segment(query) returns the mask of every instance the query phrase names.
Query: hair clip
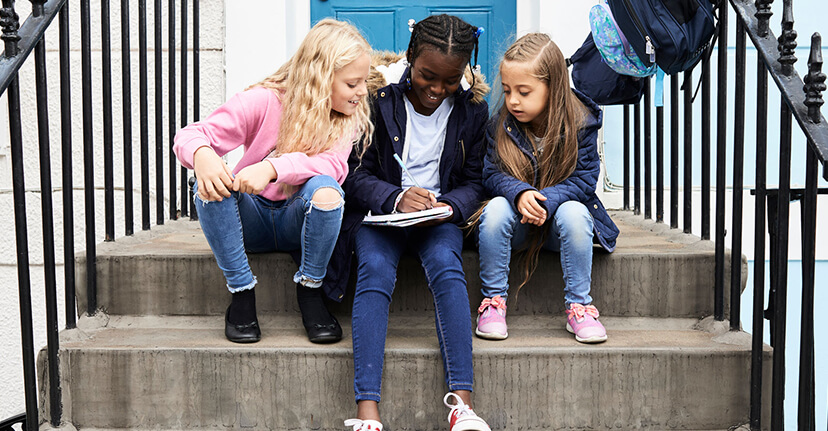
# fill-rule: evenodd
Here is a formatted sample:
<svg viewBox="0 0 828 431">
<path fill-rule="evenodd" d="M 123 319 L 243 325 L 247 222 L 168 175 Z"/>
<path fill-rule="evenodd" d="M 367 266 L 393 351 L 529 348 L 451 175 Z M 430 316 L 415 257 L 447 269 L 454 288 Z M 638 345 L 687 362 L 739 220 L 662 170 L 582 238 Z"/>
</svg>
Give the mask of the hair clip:
<svg viewBox="0 0 828 431">
<path fill-rule="evenodd" d="M 475 36 L 475 38 L 479 38 L 481 34 L 485 31 L 483 27 L 478 27 L 474 34 Z"/>
<path fill-rule="evenodd" d="M 414 27 L 414 26 L 416 22 L 414 19 L 409 19 L 408 21 L 408 25 L 409 31 L 413 33 Z"/>
</svg>

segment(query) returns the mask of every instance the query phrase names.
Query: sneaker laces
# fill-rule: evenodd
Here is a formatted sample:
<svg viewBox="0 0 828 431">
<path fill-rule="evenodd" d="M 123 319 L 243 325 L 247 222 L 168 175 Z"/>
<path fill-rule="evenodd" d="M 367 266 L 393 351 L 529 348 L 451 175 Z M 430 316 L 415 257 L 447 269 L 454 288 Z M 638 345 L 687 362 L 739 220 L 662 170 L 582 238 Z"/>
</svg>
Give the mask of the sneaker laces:
<svg viewBox="0 0 828 431">
<path fill-rule="evenodd" d="M 585 319 L 585 315 L 589 315 L 596 319 L 599 317 L 599 313 L 597 309 L 594 305 L 584 305 L 576 303 L 572 303 L 567 311 L 567 316 L 571 319 L 574 315 L 576 322 L 581 322 Z"/>
<path fill-rule="evenodd" d="M 344 426 L 348 427 L 352 427 L 353 431 L 382 431 L 383 425 L 379 422 L 375 420 L 348 419 L 344 421 Z"/>
<path fill-rule="evenodd" d="M 491 306 L 497 309 L 506 310 L 506 301 L 499 295 L 492 298 L 484 298 L 480 305 L 478 309 L 478 313 L 482 313 L 487 307 Z"/>
<path fill-rule="evenodd" d="M 451 409 L 448 416 L 448 421 L 451 422 L 453 414 L 458 418 L 468 415 L 477 416 L 470 407 L 464 403 L 460 397 L 456 394 L 452 392 L 448 392 L 444 397 L 444 405 Z M 448 399 L 453 397 L 455 400 L 455 404 L 450 404 Z"/>
</svg>

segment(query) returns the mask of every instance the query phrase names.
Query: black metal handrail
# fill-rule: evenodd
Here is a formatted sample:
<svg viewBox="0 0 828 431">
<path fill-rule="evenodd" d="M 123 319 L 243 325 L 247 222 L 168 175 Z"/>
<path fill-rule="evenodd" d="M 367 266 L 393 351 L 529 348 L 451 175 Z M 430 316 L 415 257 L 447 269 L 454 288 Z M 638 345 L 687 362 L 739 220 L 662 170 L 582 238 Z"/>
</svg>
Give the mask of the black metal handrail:
<svg viewBox="0 0 828 431">
<path fill-rule="evenodd" d="M 28 429 L 27 426 L 26 413 L 22 413 L 4 420 L 0 420 L 0 431 L 15 431 L 13 427 L 15 425 L 20 424 L 23 429 Z"/>
<path fill-rule="evenodd" d="M 790 201 L 802 199 L 802 249 L 803 273 L 800 347 L 798 429 L 814 430 L 814 353 L 813 302 L 815 263 L 816 203 L 818 194 L 824 194 L 817 187 L 819 164 L 823 165 L 823 177 L 828 181 L 828 125 L 820 112 L 826 77 L 822 72 L 821 38 L 817 32 L 812 36 L 807 74 L 804 80 L 794 71 L 796 39 L 793 16 L 793 0 L 784 0 L 781 35 L 777 39 L 769 27 L 772 0 L 730 0 L 718 2 L 718 87 L 716 141 L 715 281 L 713 303 L 714 316 L 718 321 L 729 317 L 731 330 L 740 330 L 740 313 L 742 237 L 746 92 L 746 52 L 748 39 L 757 52 L 756 165 L 754 255 L 764 261 L 766 231 L 770 233 L 771 274 L 768 310 L 763 312 L 765 285 L 764 263 L 754 264 L 753 330 L 750 428 L 761 430 L 763 346 L 763 318 L 770 320 L 773 357 L 770 429 L 779 430 L 784 428 L 786 302 Z M 690 234 L 692 226 L 692 78 L 693 69 L 684 73 L 683 104 L 679 106 L 678 76 L 671 76 L 671 154 L 670 227 L 679 229 L 679 158 L 683 156 L 683 230 Z M 649 99 L 646 91 L 644 101 L 635 105 L 634 140 L 629 142 L 629 108 L 624 106 L 624 208 L 629 209 L 630 185 L 632 181 L 634 201 L 632 211 L 640 215 L 640 174 L 645 178 L 644 218 L 652 218 L 649 206 L 651 168 L 649 164 Z M 711 184 L 709 60 L 702 61 L 701 132 L 701 239 L 710 239 L 710 192 Z M 782 96 L 780 108 L 779 189 L 767 190 L 768 75 L 772 78 Z M 726 157 L 728 142 L 728 108 L 733 114 L 732 132 L 733 174 L 732 182 L 731 261 L 725 264 Z M 792 129 L 796 124 L 806 137 L 805 189 L 790 189 Z M 656 222 L 663 222 L 663 107 L 656 107 Z M 728 68 L 727 43 L 729 10 L 733 10 L 736 27 L 735 56 L 735 86 L 733 100 L 728 99 Z M 644 172 L 639 172 L 640 121 L 638 112 L 644 110 Z M 725 315 L 725 269 L 731 267 L 729 316 Z M 684 114 L 684 153 L 679 155 L 678 118 L 680 108 Z M 629 147 L 633 150 L 635 171 L 629 180 Z"/>
<path fill-rule="evenodd" d="M 52 426 L 59 426 L 63 417 L 58 359 L 58 333 L 55 243 L 52 196 L 47 80 L 44 34 L 58 15 L 62 189 L 66 328 L 75 328 L 76 320 L 74 254 L 75 250 L 73 186 L 72 121 L 70 90 L 70 40 L 69 3 L 65 0 L 31 0 L 32 14 L 21 23 L 12 0 L 2 0 L 0 23 L 5 49 L 0 59 L 0 92 L 8 95 L 19 294 L 26 413 L 0 422 L 0 430 L 11 429 L 12 425 L 21 424 L 26 430 L 37 430 L 39 425 L 32 319 L 32 308 L 26 202 L 24 180 L 24 140 L 22 132 L 20 86 L 18 73 L 28 58 L 34 58 L 40 179 L 47 331 L 48 397 L 48 418 Z M 92 78 L 92 37 L 90 0 L 79 0 L 80 18 L 84 192 L 87 315 L 97 313 L 96 289 L 95 180 L 96 139 L 94 114 L 101 113 L 103 157 L 105 241 L 115 241 L 114 148 L 117 143 L 124 149 L 124 199 L 125 235 L 133 235 L 132 123 L 129 0 L 120 0 L 123 116 L 123 135 L 119 143 L 113 135 L 113 123 L 110 0 L 100 0 L 101 39 L 94 43 L 101 48 L 102 75 L 99 82 Z M 148 122 L 149 117 L 147 63 L 147 0 L 139 0 L 139 58 L 142 230 L 150 229 L 149 143 L 152 138 L 155 145 L 156 225 L 177 217 L 188 214 L 187 170 L 179 167 L 172 153 L 172 139 L 176 132 L 176 79 L 175 0 L 168 0 L 168 63 L 170 74 L 166 83 L 161 73 L 163 65 L 163 12 L 161 0 L 154 1 L 155 101 L 154 111 L 156 128 L 154 139 L 149 135 Z M 190 73 L 194 82 L 193 118 L 199 118 L 199 0 L 192 1 L 192 29 L 187 25 L 188 1 L 181 0 L 180 84 L 181 126 L 186 125 L 189 111 L 187 89 Z M 166 84 L 169 92 L 168 112 L 169 130 L 165 138 L 162 124 L 164 112 L 163 89 Z M 99 83 L 103 104 L 101 110 L 92 110 L 93 83 Z M 187 39 L 191 31 L 193 38 L 193 66 L 189 68 L 187 62 Z M 165 213 L 164 178 L 169 178 L 170 196 L 169 214 Z M 164 153 L 169 154 L 170 162 L 167 172 L 162 165 Z M 177 203 L 176 188 L 179 183 L 181 187 L 181 201 Z"/>
</svg>

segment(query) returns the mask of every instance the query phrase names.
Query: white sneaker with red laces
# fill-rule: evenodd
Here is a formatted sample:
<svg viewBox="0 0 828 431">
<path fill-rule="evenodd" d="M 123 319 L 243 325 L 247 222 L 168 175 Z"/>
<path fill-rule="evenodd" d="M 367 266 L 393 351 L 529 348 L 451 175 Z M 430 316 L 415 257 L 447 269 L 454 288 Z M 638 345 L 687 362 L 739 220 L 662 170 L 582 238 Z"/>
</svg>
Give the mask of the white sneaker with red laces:
<svg viewBox="0 0 828 431">
<path fill-rule="evenodd" d="M 344 426 L 348 427 L 352 427 L 353 431 L 382 431 L 383 425 L 379 422 L 375 420 L 348 419 L 344 421 Z"/>
<path fill-rule="evenodd" d="M 448 392 L 444 397 L 444 404 L 451 409 L 448 418 L 450 425 L 450 431 L 491 431 L 489 426 L 483 419 L 476 415 L 470 407 L 464 403 L 458 395 L 452 392 Z M 449 399 L 453 397 L 455 401 L 454 405 L 449 403 Z"/>
</svg>

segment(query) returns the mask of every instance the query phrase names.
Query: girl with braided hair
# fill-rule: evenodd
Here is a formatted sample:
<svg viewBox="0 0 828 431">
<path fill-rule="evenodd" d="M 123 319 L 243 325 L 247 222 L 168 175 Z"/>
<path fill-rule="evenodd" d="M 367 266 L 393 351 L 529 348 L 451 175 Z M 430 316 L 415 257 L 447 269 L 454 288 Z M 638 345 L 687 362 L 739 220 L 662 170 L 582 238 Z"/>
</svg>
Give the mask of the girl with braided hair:
<svg viewBox="0 0 828 431">
<path fill-rule="evenodd" d="M 355 431 L 381 430 L 379 407 L 384 354 L 390 304 L 399 260 L 404 251 L 418 256 L 425 271 L 429 289 L 434 297 L 435 317 L 448 392 L 442 400 L 450 410 L 448 419 L 450 430 L 489 430 L 488 424 L 471 410 L 473 376 L 470 307 L 461 257 L 463 234 L 461 228 L 480 205 L 483 190 L 481 180 L 483 141 L 488 108 L 483 96 L 488 88 L 481 76 L 470 77 L 471 85 L 461 83 L 472 58 L 476 64 L 478 38 L 482 30 L 450 15 L 435 15 L 415 23 L 406 55 L 408 66 L 400 79 L 378 90 L 373 101 L 372 111 L 375 127 L 372 143 L 360 158 L 360 148 L 353 150 L 350 161 L 351 172 L 344 185 L 349 207 L 354 208 L 359 220 L 369 211 L 374 214 L 406 213 L 442 206 L 451 208 L 451 217 L 406 227 L 356 226 L 355 249 L 358 270 L 352 317 L 352 330 L 354 354 L 354 386 L 358 417 L 344 422 Z M 423 428 L 415 422 L 396 423 L 398 428 Z M 390 419 L 400 421 L 415 416 L 396 414 Z M 408 166 L 404 174 L 401 164 Z"/>
</svg>

